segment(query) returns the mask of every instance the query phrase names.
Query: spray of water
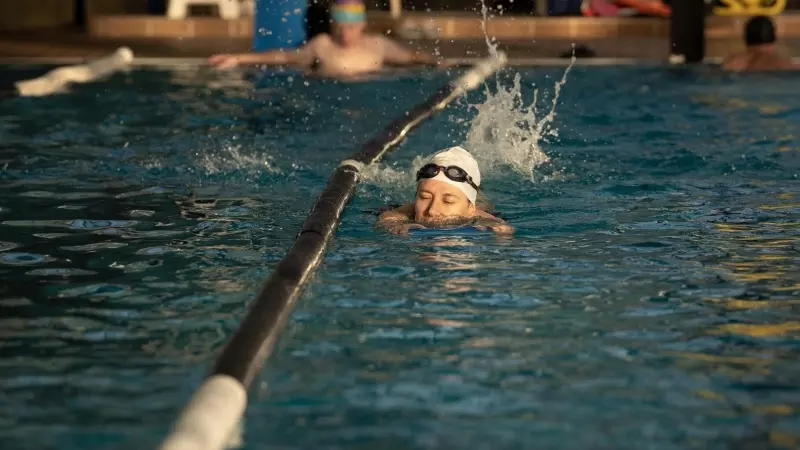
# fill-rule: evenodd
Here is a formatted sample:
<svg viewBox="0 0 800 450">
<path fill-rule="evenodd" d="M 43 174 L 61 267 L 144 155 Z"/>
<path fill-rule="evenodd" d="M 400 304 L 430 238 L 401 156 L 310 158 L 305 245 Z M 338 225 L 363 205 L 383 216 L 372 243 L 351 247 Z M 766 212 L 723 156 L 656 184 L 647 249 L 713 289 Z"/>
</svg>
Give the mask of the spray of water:
<svg viewBox="0 0 800 450">
<path fill-rule="evenodd" d="M 227 146 L 216 149 L 205 149 L 197 152 L 184 164 L 176 165 L 160 156 L 152 156 L 136 163 L 148 170 L 174 169 L 178 172 L 203 176 L 225 175 L 237 173 L 237 178 L 244 178 L 243 182 L 259 178 L 264 172 L 271 173 L 278 173 L 282 172 L 273 164 L 272 156 L 260 154 L 250 154 L 243 152 L 241 146 L 235 146 Z"/>
<path fill-rule="evenodd" d="M 496 170 L 501 166 L 507 166 L 534 181 L 535 168 L 550 160 L 541 147 L 541 143 L 549 137 L 557 137 L 557 129 L 553 126 L 556 115 L 556 108 L 560 93 L 574 61 L 575 57 L 555 85 L 549 108 L 540 114 L 537 110 L 539 89 L 534 89 L 531 101 L 527 103 L 522 90 L 520 74 L 516 74 L 510 87 L 504 86 L 498 79 L 494 92 L 486 87 L 486 99 L 483 103 L 470 106 L 478 113 L 470 122 L 465 144 L 486 171 L 491 172 Z"/>
<path fill-rule="evenodd" d="M 474 117 L 460 122 L 469 127 L 462 145 L 472 153 L 481 165 L 484 178 L 489 178 L 498 173 L 506 173 L 508 168 L 532 181 L 536 181 L 536 168 L 550 159 L 540 145 L 549 138 L 558 136 L 554 123 L 556 116 L 556 109 L 560 94 L 575 60 L 574 56 L 560 79 L 556 82 L 549 102 L 540 102 L 538 89 L 533 90 L 532 98 L 528 101 L 524 96 L 520 73 L 516 73 L 510 86 L 497 79 L 493 90 L 487 85 L 485 91 L 486 99 L 482 103 L 469 106 L 476 113 Z M 413 184 L 413 175 L 425 162 L 434 149 L 416 157 L 408 170 L 395 166 L 372 166 L 363 173 L 364 180 L 393 190 Z"/>
<path fill-rule="evenodd" d="M 494 58 L 498 58 L 497 43 L 493 43 L 488 34 L 488 23 L 489 21 L 488 8 L 486 5 L 484 0 L 481 0 L 481 13 L 482 15 L 481 26 L 485 39 L 490 56 Z"/>
<path fill-rule="evenodd" d="M 534 89 L 532 98 L 527 102 L 523 92 L 520 73 L 516 74 L 510 86 L 504 85 L 498 77 L 493 91 L 487 84 L 485 91 L 486 99 L 483 103 L 469 106 L 477 113 L 474 118 L 463 122 L 469 127 L 463 144 L 476 158 L 480 164 L 485 178 L 490 178 L 495 173 L 505 173 L 507 167 L 535 182 L 535 169 L 550 159 L 540 146 L 548 137 L 557 137 L 557 130 L 554 125 L 559 97 L 568 75 L 576 60 L 574 54 L 560 80 L 555 83 L 549 105 L 539 112 L 539 89 Z M 371 166 L 362 175 L 364 180 L 398 193 L 413 185 L 413 175 L 425 162 L 428 154 L 416 156 L 408 170 L 395 166 Z M 489 10 L 485 2 L 481 0 L 482 28 L 490 56 L 498 57 L 498 44 L 488 35 Z"/>
<path fill-rule="evenodd" d="M 215 152 L 204 152 L 198 163 L 199 168 L 205 173 L 210 175 L 229 172 L 239 171 L 254 175 L 258 175 L 263 171 L 272 172 L 276 172 L 276 168 L 272 164 L 271 157 L 262 155 L 255 155 L 242 153 L 240 146 L 233 146 L 229 147 L 225 147 Z"/>
</svg>

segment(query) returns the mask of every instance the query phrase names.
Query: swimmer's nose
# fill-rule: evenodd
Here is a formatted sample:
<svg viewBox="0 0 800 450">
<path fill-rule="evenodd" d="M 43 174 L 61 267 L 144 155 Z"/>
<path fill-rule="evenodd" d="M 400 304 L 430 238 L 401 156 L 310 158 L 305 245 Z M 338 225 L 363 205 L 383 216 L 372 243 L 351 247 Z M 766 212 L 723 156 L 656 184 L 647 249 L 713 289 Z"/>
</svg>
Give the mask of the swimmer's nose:
<svg viewBox="0 0 800 450">
<path fill-rule="evenodd" d="M 430 217 L 441 217 L 443 214 L 442 210 L 439 203 L 440 202 L 434 201 L 429 205 L 429 207 L 427 212 Z"/>
</svg>

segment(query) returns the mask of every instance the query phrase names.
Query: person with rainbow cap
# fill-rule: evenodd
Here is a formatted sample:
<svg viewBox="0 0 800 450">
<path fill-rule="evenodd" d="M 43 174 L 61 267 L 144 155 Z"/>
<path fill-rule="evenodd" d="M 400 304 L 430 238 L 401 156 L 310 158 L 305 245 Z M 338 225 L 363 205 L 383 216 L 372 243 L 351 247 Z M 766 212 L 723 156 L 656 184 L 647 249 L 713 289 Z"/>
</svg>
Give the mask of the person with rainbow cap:
<svg viewBox="0 0 800 450">
<path fill-rule="evenodd" d="M 481 191 L 481 176 L 478 163 L 466 149 L 456 146 L 436 153 L 416 173 L 417 187 L 414 202 L 382 213 L 376 225 L 396 234 L 406 234 L 412 229 L 421 228 L 471 225 L 481 229 L 490 229 L 497 234 L 508 235 L 514 233 L 514 228 L 507 224 L 502 220 L 483 210 L 479 195 Z"/>
<path fill-rule="evenodd" d="M 366 19 L 365 4 L 360 0 L 337 0 L 331 8 L 333 23 L 332 34 L 323 33 L 316 36 L 297 50 L 286 49 L 259 53 L 233 54 L 223 54 L 212 56 L 208 61 L 218 68 L 229 68 L 241 65 L 293 65 L 309 68 L 319 75 L 333 77 L 351 77 L 379 71 L 386 65 L 423 65 L 440 66 L 443 62 L 432 56 L 413 51 L 404 47 L 384 36 L 365 33 Z"/>
</svg>

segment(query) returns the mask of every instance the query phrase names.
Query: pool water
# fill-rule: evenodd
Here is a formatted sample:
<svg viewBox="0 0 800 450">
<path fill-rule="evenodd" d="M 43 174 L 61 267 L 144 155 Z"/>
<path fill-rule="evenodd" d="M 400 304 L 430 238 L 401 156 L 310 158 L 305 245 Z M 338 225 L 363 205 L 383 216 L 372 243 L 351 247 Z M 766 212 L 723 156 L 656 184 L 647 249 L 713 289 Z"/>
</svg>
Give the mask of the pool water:
<svg viewBox="0 0 800 450">
<path fill-rule="evenodd" d="M 548 112 L 564 68 L 507 70 L 499 76 L 500 92 L 513 92 L 514 75 L 520 75 L 522 106 L 499 94 L 496 80 L 451 107 L 419 130 L 360 186 L 325 261 L 302 300 L 252 394 L 243 429 L 245 449 L 523 449 L 737 449 L 796 448 L 800 443 L 800 197 L 800 89 L 792 76 L 727 76 L 708 69 L 687 70 L 653 66 L 633 68 L 572 68 L 560 93 L 552 122 L 537 133 L 530 131 Z M 307 80 L 293 73 L 239 74 L 178 67 L 137 70 L 51 98 L 5 100 L 0 106 L 0 436 L 6 449 L 139 449 L 157 446 L 207 371 L 266 276 L 285 252 L 333 168 L 367 139 L 456 74 L 417 72 L 352 84 Z M 513 239 L 478 233 L 388 235 L 373 228 L 377 212 L 414 194 L 409 174 L 415 158 L 454 144 L 470 146 L 484 165 L 484 186 L 497 211 L 518 229 Z M 536 109 L 524 112 L 538 87 Z M 23 73 L 30 67 L 8 66 L 7 71 Z"/>
</svg>

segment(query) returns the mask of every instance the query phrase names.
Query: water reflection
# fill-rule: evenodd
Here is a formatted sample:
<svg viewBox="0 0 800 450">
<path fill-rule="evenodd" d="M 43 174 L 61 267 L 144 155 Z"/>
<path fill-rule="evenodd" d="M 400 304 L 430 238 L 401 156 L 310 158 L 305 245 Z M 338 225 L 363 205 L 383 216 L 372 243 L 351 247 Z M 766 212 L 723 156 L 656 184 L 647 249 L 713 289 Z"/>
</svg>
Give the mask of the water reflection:
<svg viewBox="0 0 800 450">
<path fill-rule="evenodd" d="M 441 276 L 432 280 L 432 287 L 439 285 L 444 292 L 455 293 L 462 293 L 476 290 L 480 284 L 477 277 L 473 275 L 480 267 L 472 251 L 473 245 L 468 239 L 454 237 L 437 239 L 434 244 L 417 244 L 417 246 L 426 249 L 419 253 L 420 262 L 426 263 L 437 270 L 443 272 Z M 460 272 L 454 274 L 449 272 Z"/>
</svg>

